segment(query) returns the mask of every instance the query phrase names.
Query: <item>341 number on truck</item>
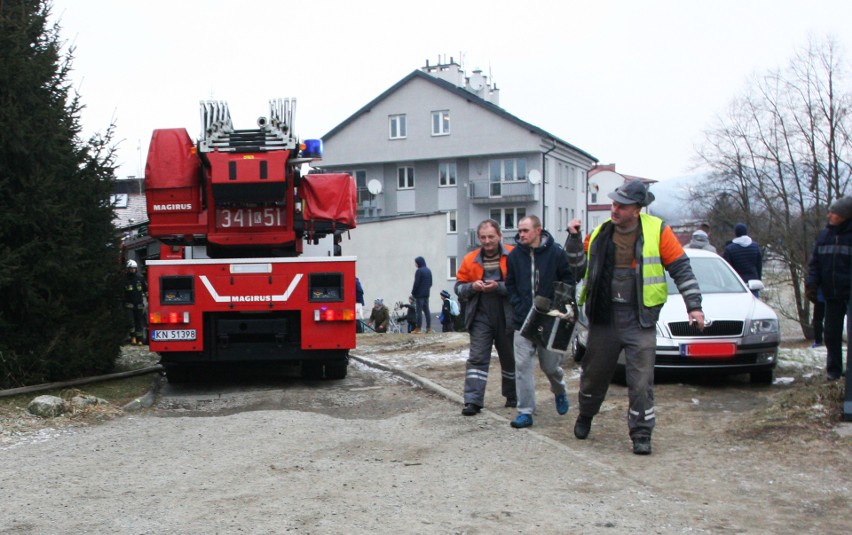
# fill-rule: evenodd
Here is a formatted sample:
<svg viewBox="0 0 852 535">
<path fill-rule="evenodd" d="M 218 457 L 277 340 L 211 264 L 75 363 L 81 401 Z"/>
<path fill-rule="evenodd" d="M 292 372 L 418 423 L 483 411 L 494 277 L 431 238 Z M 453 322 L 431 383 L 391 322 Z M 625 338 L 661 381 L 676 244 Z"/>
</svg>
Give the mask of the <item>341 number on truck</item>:
<svg viewBox="0 0 852 535">
<path fill-rule="evenodd" d="M 299 364 L 305 378 L 342 379 L 347 373 L 349 350 L 355 346 L 355 257 L 340 256 L 302 256 L 304 244 L 356 227 L 356 189 L 350 174 L 301 172 L 303 164 L 322 158 L 321 140 L 300 141 L 292 134 L 296 99 L 270 100 L 269 115 L 258 119 L 256 129 L 234 129 L 227 103 L 215 101 L 201 102 L 201 135 L 195 144 L 183 128 L 154 130 L 144 172 L 150 235 L 160 240 L 160 259 L 147 262 L 149 289 L 149 340 L 151 350 L 159 353 L 169 381 L 185 380 L 195 367 L 221 363 L 275 362 Z"/>
</svg>

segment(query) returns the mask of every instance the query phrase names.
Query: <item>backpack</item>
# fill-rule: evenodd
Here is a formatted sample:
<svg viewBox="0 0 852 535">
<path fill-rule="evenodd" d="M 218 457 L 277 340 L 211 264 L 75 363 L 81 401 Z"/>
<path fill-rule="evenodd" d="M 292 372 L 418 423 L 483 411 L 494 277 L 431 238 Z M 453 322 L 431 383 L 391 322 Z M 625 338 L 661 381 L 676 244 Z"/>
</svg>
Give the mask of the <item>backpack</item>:
<svg viewBox="0 0 852 535">
<path fill-rule="evenodd" d="M 460 314 L 460 307 L 458 301 L 451 299 L 449 299 L 450 305 L 450 312 L 451 316 L 459 316 Z"/>
</svg>

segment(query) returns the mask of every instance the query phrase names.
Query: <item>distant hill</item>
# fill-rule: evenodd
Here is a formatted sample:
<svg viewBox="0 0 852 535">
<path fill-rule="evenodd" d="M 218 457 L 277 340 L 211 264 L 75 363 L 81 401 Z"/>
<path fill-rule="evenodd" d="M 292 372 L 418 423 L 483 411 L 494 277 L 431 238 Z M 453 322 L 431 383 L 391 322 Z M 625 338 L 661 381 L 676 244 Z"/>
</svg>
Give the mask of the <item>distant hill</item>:
<svg viewBox="0 0 852 535">
<path fill-rule="evenodd" d="M 655 201 L 650 207 L 652 213 L 661 217 L 669 224 L 675 225 L 696 219 L 690 209 L 687 192 L 688 188 L 699 183 L 704 176 L 699 174 L 680 177 L 669 179 L 655 183 L 651 186 L 650 190 L 655 196 Z"/>
</svg>

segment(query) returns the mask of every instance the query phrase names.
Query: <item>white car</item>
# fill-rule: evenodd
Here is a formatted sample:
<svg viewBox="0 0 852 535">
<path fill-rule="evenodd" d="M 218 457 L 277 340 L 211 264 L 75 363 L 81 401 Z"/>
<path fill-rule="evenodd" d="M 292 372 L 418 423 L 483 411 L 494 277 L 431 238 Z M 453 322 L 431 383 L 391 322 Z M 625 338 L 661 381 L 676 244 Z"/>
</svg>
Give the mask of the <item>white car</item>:
<svg viewBox="0 0 852 535">
<path fill-rule="evenodd" d="M 735 374 L 749 373 L 752 383 L 769 384 L 773 382 L 780 337 L 779 323 L 775 312 L 752 294 L 751 290 L 762 290 L 764 286 L 761 281 L 751 280 L 747 286 L 724 259 L 712 252 L 695 249 L 685 249 L 702 293 L 702 307 L 705 317 L 705 329 L 701 331 L 690 325 L 685 305 L 673 281 L 666 275 L 668 286 L 668 299 L 662 309 L 657 325 L 657 341 L 655 371 L 687 371 L 705 373 Z M 581 313 L 570 350 L 576 361 L 580 361 L 585 351 L 588 334 L 586 316 Z M 619 357 L 617 376 L 622 382 L 624 375 L 624 352 Z"/>
</svg>

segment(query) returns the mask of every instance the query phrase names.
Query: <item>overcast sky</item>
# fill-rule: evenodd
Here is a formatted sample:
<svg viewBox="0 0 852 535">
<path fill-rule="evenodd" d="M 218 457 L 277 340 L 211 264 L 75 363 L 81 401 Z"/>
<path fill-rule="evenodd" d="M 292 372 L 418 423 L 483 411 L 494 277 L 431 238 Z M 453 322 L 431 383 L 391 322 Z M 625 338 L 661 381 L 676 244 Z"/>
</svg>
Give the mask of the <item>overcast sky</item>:
<svg viewBox="0 0 852 535">
<path fill-rule="evenodd" d="M 703 131 L 744 87 L 748 76 L 783 66 L 810 36 L 838 38 L 847 63 L 852 57 L 849 28 L 852 24 L 852 0 L 593 0 L 575 1 L 433 0 L 429 1 L 349 0 L 298 2 L 279 0 L 147 0 L 140 2 L 109 0 L 54 0 L 54 18 L 59 20 L 64 40 L 76 47 L 73 80 L 87 108 L 82 117 L 86 134 L 105 130 L 113 117 L 118 126 L 120 177 L 142 174 L 152 129 L 185 127 L 193 138 L 199 136 L 199 100 L 214 98 L 228 101 L 236 128 L 252 128 L 258 116 L 267 114 L 269 98 L 296 97 L 298 102 L 294 132 L 302 139 L 321 136 L 412 71 L 450 56 L 467 70 L 482 69 L 500 89 L 500 104 L 505 110 L 596 156 L 602 163 L 616 163 L 620 172 L 660 180 L 688 175 Z"/>
</svg>

